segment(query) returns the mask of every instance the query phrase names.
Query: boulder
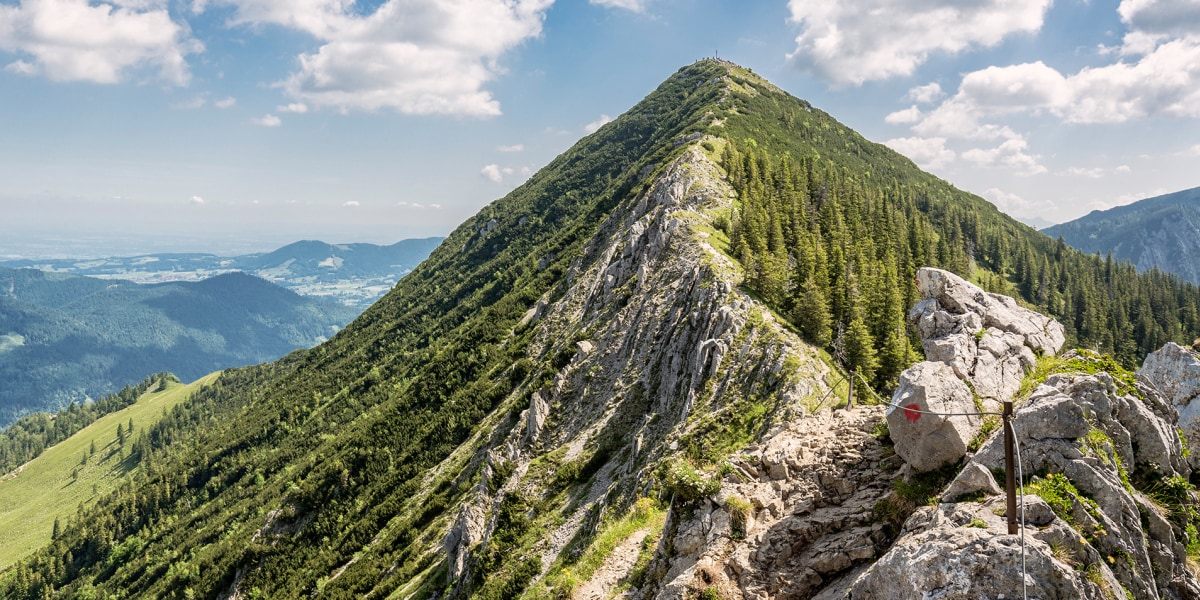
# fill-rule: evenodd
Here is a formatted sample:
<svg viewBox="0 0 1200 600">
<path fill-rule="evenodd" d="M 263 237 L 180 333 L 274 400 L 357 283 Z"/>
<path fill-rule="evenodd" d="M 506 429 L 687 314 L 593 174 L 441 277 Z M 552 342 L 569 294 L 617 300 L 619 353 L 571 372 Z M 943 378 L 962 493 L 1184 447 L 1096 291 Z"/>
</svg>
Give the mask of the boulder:
<svg viewBox="0 0 1200 600">
<path fill-rule="evenodd" d="M 968 443 L 979 430 L 983 420 L 975 416 L 945 416 L 931 413 L 977 413 L 971 390 L 955 374 L 952 368 L 943 363 L 926 361 L 917 364 L 901 373 L 898 387 L 886 416 L 896 452 L 916 471 L 927 471 L 935 469 L 948 462 L 955 462 L 965 455 Z"/>
<path fill-rule="evenodd" d="M 927 360 L 947 363 L 960 378 L 971 383 L 975 391 L 981 398 L 1001 402 L 1012 398 L 1018 389 L 1023 376 L 1035 367 L 1037 354 L 1055 354 L 1065 341 L 1063 326 L 1052 319 L 1018 305 L 1015 300 L 1006 296 L 988 293 L 948 271 L 923 267 L 917 274 L 917 286 L 923 297 L 909 313 L 909 319 L 920 337 Z"/>
<path fill-rule="evenodd" d="M 1046 354 L 1055 354 L 1065 342 L 1065 332 L 1061 324 L 1051 318 L 1021 306 L 1011 297 L 986 292 L 977 286 L 948 271 L 926 267 L 918 270 L 916 277 L 918 289 L 924 299 L 934 299 L 938 306 L 953 315 L 975 314 L 981 318 L 983 327 L 990 327 L 1022 336 L 1032 350 Z M 914 310 L 923 306 L 919 303 Z"/>
<path fill-rule="evenodd" d="M 1195 401 L 1200 395 L 1200 360 L 1194 351 L 1171 342 L 1147 356 L 1142 367 L 1137 373 L 1156 388 L 1174 408 L 1178 415 L 1177 425 L 1183 430 L 1190 448 L 1200 448 L 1200 401 Z M 1200 468 L 1200 453 L 1192 451 L 1189 460 L 1193 469 Z"/>
</svg>

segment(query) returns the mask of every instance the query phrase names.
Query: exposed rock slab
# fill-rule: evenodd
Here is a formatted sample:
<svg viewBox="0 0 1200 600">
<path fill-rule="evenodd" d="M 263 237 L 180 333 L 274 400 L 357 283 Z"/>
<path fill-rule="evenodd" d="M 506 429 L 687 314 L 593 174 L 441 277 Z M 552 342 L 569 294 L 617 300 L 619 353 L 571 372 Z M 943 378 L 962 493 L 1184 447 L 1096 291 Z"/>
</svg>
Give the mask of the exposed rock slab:
<svg viewBox="0 0 1200 600">
<path fill-rule="evenodd" d="M 961 379 L 970 382 L 979 397 L 998 403 L 1012 398 L 1018 389 L 1023 376 L 1035 366 L 1037 354 L 1052 355 L 1058 352 L 1065 340 L 1064 328 L 1057 321 L 1021 306 L 1011 297 L 986 292 L 955 274 L 936 268 L 922 268 L 917 271 L 917 287 L 923 298 L 909 313 L 909 318 L 922 341 L 927 360 L 947 363 Z"/>
<path fill-rule="evenodd" d="M 940 467 L 946 463 L 958 461 L 966 454 L 968 444 L 980 427 L 982 420 L 974 416 L 944 416 L 949 415 L 965 415 L 976 412 L 971 390 L 955 374 L 952 368 L 944 363 L 925 361 L 917 364 L 901 373 L 898 386 L 886 415 L 896 453 L 917 471 L 929 471 Z"/>
<path fill-rule="evenodd" d="M 1200 395 L 1200 360 L 1194 351 L 1170 341 L 1161 349 L 1147 356 L 1142 367 L 1137 373 L 1157 388 L 1173 406 L 1178 414 L 1178 426 L 1183 429 L 1190 448 L 1200 448 L 1200 402 L 1195 401 Z M 1189 457 L 1193 469 L 1200 468 L 1200 453 L 1193 451 Z"/>
</svg>

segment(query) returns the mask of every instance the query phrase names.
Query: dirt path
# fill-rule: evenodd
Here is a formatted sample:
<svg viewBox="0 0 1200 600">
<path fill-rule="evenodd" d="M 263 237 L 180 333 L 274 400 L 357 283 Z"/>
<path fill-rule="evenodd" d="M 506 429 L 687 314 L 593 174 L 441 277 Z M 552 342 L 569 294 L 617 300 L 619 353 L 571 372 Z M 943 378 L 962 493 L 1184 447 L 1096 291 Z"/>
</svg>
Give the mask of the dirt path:
<svg viewBox="0 0 1200 600">
<path fill-rule="evenodd" d="M 571 600 L 599 600 L 611 597 L 614 590 L 622 579 L 627 576 L 636 563 L 643 541 L 650 532 L 652 528 L 646 528 L 635 532 L 614 549 L 612 553 L 607 557 L 604 563 L 592 576 L 588 581 L 575 590 Z"/>
</svg>

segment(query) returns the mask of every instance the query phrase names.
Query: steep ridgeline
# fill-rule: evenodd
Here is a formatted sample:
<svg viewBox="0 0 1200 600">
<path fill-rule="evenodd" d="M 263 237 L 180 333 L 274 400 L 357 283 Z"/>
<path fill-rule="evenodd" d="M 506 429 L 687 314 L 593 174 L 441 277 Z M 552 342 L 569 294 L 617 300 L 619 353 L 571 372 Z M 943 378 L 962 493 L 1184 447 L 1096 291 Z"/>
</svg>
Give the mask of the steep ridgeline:
<svg viewBox="0 0 1200 600">
<path fill-rule="evenodd" d="M 1087 253 L 1111 254 L 1114 259 L 1131 263 L 1140 271 L 1155 269 L 1177 275 L 1183 280 L 1200 285 L 1200 187 L 1146 199 L 1103 211 L 1096 211 L 1072 221 L 1052 226 L 1042 231 L 1050 237 L 1061 237 L 1071 246 Z"/>
<path fill-rule="evenodd" d="M 585 139 L 459 228 L 397 287 L 326 344 L 270 364 L 228 372 L 146 434 L 161 443 L 138 481 L 79 513 L 44 550 L 0 576 L 0 597 L 40 598 L 53 588 L 66 596 L 117 593 L 132 597 L 539 598 L 606 593 L 616 586 L 673 598 L 703 593 L 805 597 L 834 590 L 889 549 L 926 491 L 928 475 L 892 482 L 912 469 L 888 442 L 880 408 L 830 413 L 848 390 L 824 348 L 877 383 L 901 382 L 920 342 L 906 334 L 905 313 L 921 292 L 907 285 L 924 263 L 940 265 L 1053 306 L 1079 318 L 1055 337 L 1126 347 L 1107 311 L 1115 303 L 1154 297 L 1156 309 L 1131 354 L 1157 335 L 1179 339 L 1196 323 L 1197 290 L 1145 277 L 1116 282 L 1103 263 L 1055 243 L 920 170 L 734 64 L 706 59 L 680 70 L 630 111 Z M 1003 391 L 1037 359 L 1029 331 L 999 328 L 962 337 L 962 374 Z M 1011 299 L 1002 304 L 1013 314 L 1029 316 Z"/>
</svg>

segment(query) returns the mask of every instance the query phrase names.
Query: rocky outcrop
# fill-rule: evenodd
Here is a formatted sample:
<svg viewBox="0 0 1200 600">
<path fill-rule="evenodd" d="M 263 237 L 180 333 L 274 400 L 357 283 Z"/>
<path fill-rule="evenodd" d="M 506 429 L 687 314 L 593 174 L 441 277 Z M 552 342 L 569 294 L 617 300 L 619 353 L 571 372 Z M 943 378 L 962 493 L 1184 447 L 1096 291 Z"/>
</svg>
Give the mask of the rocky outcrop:
<svg viewBox="0 0 1200 600">
<path fill-rule="evenodd" d="M 1178 414 L 1178 425 L 1183 431 L 1190 448 L 1200 448 L 1200 402 L 1195 401 L 1200 395 L 1200 359 L 1193 350 L 1171 342 L 1160 349 L 1148 355 L 1138 373 L 1158 389 L 1173 406 Z M 1193 452 L 1188 456 L 1193 470 L 1200 468 L 1200 453 Z"/>
<path fill-rule="evenodd" d="M 983 420 L 977 415 L 985 407 L 994 412 L 1019 389 L 1021 380 L 1036 365 L 1036 354 L 1054 355 L 1064 342 L 1063 328 L 1057 321 L 1021 307 L 1010 297 L 988 293 L 950 272 L 931 267 L 917 270 L 917 287 L 923 298 L 910 312 L 909 319 L 921 337 L 927 360 L 904 371 L 887 415 L 888 422 L 897 453 L 916 471 L 929 471 L 964 458 L 970 441 L 979 433 Z"/>
<path fill-rule="evenodd" d="M 959 377 L 970 383 L 979 398 L 996 403 L 1011 399 L 1025 373 L 1034 367 L 1037 355 L 1055 355 L 1065 342 L 1064 328 L 1057 321 L 1021 306 L 1011 297 L 989 293 L 950 272 L 933 268 L 921 268 L 916 275 L 917 287 L 923 298 L 909 313 L 909 319 L 921 339 L 927 360 L 947 363 Z"/>
<path fill-rule="evenodd" d="M 622 507 L 644 493 L 661 459 L 676 454 L 692 428 L 746 401 L 764 402 L 769 410 L 759 419 L 783 421 L 804 413 L 827 393 L 829 368 L 814 350 L 774 319 L 770 312 L 739 290 L 740 266 L 708 243 L 708 235 L 695 225 L 708 226 L 712 220 L 704 211 L 728 210 L 730 191 L 716 166 L 695 146 L 662 168 L 648 189 L 605 221 L 564 276 L 560 288 L 542 298 L 521 324 L 532 329 L 527 360 L 536 366 L 512 392 L 513 399 L 528 398 L 528 408 L 513 410 L 507 420 L 498 419 L 490 439 L 478 441 L 477 457 L 496 455 L 505 466 L 477 488 L 467 505 L 484 518 L 478 535 L 461 517 L 447 537 L 451 597 L 466 592 L 472 576 L 468 539 L 482 555 L 496 535 L 505 498 L 554 499 L 555 518 L 545 520 L 546 533 L 530 552 L 541 557 L 543 573 L 571 548 L 572 540 L 588 539 L 610 507 Z M 588 476 L 571 488 L 569 499 L 556 498 L 568 466 L 590 465 Z M 532 508 L 527 518 L 540 518 Z"/>
<path fill-rule="evenodd" d="M 931 471 L 948 462 L 956 462 L 964 456 L 971 438 L 976 434 L 982 422 L 981 417 L 969 416 L 976 411 L 971 390 L 955 376 L 954 371 L 944 363 L 922 362 L 901 373 L 899 384 L 886 415 L 896 452 L 916 471 Z"/>
<path fill-rule="evenodd" d="M 1025 496 L 1025 537 L 1008 534 L 999 489 L 983 475 L 1005 469 L 1001 435 L 992 435 L 974 455 L 942 498 L 954 500 L 970 493 L 983 499 L 922 508 L 904 524 L 904 533 L 894 546 L 851 586 L 846 598 L 915 598 L 932 592 L 945 599 L 1020 597 L 1024 590 L 1032 598 L 1200 598 L 1200 588 L 1187 564 L 1182 523 L 1169 521 L 1143 490 L 1160 490 L 1189 476 L 1170 406 L 1151 386 L 1120 383 L 1107 372 L 1086 373 L 1102 363 L 1086 355 L 1068 354 L 1065 358 L 1082 369 L 1051 375 L 1014 414 L 1013 426 L 1030 495 Z"/>
</svg>

